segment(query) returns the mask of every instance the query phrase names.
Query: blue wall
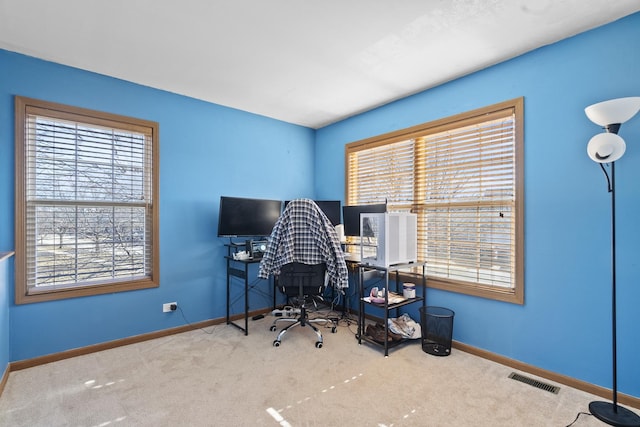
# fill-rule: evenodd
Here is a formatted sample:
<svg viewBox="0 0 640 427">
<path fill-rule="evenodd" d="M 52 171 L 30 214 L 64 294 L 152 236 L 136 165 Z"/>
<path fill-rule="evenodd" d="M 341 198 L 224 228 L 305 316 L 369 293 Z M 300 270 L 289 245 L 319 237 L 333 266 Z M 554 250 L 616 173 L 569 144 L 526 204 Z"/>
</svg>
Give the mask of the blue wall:
<svg viewBox="0 0 640 427">
<path fill-rule="evenodd" d="M 541 49 L 319 130 L 316 137 L 316 192 L 327 198 L 342 197 L 344 193 L 344 144 L 518 97 L 525 97 L 525 302 L 522 306 L 432 289 L 427 292 L 428 304 L 448 307 L 456 311 L 454 333 L 455 340 L 545 369 L 606 387 L 611 387 L 611 334 L 610 201 L 602 171 L 586 154 L 588 140 L 601 130 L 584 115 L 584 108 L 593 103 L 617 97 L 640 96 L 640 13 Z M 622 126 L 619 134 L 627 141 L 627 153 L 617 164 L 616 177 L 618 272 L 618 385 L 621 392 L 640 397 L 640 309 L 640 225 L 638 219 L 640 203 L 640 121 L 638 117 Z"/>
<path fill-rule="evenodd" d="M 10 288 L 13 284 L 9 277 L 9 263 L 12 262 L 12 258 L 9 259 L 5 258 L 4 260 L 0 260 L 0 379 L 2 378 L 10 360 L 10 321 L 9 308 L 10 304 L 9 300 Z"/>
<path fill-rule="evenodd" d="M 157 121 L 160 125 L 160 288 L 17 306 L 13 305 L 13 281 L 10 285 L 10 360 L 15 361 L 182 325 L 184 321 L 179 313 L 162 314 L 162 303 L 177 301 L 190 323 L 225 317 L 225 240 L 217 237 L 218 204 L 220 195 L 281 199 L 313 195 L 313 149 L 315 130 L 153 89 L 5 51 L 0 50 L 0 163 L 0 251 L 13 250 L 14 168 L 13 95 L 19 95 Z M 268 299 L 258 297 L 250 303 L 252 310 L 268 306 Z M 234 308 L 239 313 L 243 306 L 238 301 Z"/>
</svg>

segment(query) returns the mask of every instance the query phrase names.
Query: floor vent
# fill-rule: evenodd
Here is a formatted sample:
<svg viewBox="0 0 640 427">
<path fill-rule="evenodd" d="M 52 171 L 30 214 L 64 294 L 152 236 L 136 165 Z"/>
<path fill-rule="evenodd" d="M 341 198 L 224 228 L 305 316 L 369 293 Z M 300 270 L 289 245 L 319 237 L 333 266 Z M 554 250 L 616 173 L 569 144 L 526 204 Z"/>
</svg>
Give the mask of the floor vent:
<svg viewBox="0 0 640 427">
<path fill-rule="evenodd" d="M 520 375 L 514 372 L 509 375 L 509 378 L 513 379 L 540 389 L 556 394 L 558 394 L 560 387 L 555 386 L 535 380 L 531 378 Z"/>
</svg>

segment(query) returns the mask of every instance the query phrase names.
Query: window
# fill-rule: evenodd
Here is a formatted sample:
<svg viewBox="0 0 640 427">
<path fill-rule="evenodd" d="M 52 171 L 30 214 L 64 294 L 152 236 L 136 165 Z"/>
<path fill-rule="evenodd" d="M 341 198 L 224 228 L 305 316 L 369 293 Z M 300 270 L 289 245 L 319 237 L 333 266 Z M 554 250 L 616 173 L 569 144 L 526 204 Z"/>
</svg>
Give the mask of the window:
<svg viewBox="0 0 640 427">
<path fill-rule="evenodd" d="M 519 98 L 477 110 L 349 144 L 346 148 L 346 200 L 349 205 L 387 202 L 389 211 L 412 211 L 418 215 L 418 257 L 427 263 L 428 283 L 430 287 L 523 304 L 523 99 Z"/>
<path fill-rule="evenodd" d="M 20 97 L 16 97 L 16 285 L 15 299 L 18 304 L 154 287 L 158 286 L 159 275 L 158 214 L 158 123 Z"/>
</svg>

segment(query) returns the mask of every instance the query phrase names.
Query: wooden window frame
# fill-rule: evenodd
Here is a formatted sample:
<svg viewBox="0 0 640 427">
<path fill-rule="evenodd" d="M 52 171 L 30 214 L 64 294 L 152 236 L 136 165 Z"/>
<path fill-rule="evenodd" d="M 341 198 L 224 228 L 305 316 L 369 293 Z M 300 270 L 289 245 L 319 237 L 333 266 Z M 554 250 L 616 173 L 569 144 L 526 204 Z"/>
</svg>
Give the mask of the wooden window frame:
<svg viewBox="0 0 640 427">
<path fill-rule="evenodd" d="M 159 126 L 156 122 L 23 97 L 15 96 L 15 175 L 16 179 L 15 208 L 15 240 L 16 246 L 15 257 L 15 304 L 22 304 L 71 298 L 159 287 Z M 36 259 L 35 253 L 30 257 L 27 241 L 27 218 L 28 214 L 27 201 L 29 174 L 28 162 L 32 161 L 29 152 L 29 117 L 34 115 L 96 127 L 105 127 L 132 132 L 144 131 L 146 156 L 150 156 L 145 168 L 151 167 L 149 182 L 150 190 L 145 190 L 151 200 L 145 200 L 144 206 L 146 229 L 144 240 L 145 252 L 149 253 L 144 264 L 151 262 L 151 266 L 144 269 L 149 273 L 123 278 L 115 278 L 85 282 L 77 282 L 60 286 L 47 286 L 43 291 L 28 283 L 28 265 Z M 119 206 L 129 207 L 122 202 L 111 201 L 103 205 L 115 209 Z M 64 203 L 78 205 L 82 201 L 76 200 Z"/>
<path fill-rule="evenodd" d="M 427 264 L 428 287 L 517 304 L 524 305 L 524 99 L 520 97 L 492 105 L 396 131 L 347 144 L 345 148 L 345 196 L 346 204 L 363 204 L 384 201 L 386 196 L 382 193 L 375 199 L 370 191 L 364 196 L 358 195 L 357 184 L 350 182 L 351 168 L 356 168 L 353 153 L 425 137 L 445 131 L 459 129 L 466 126 L 484 122 L 508 113 L 513 115 L 514 125 L 513 133 L 514 189 L 514 198 L 512 202 L 513 218 L 513 239 L 510 265 L 512 269 L 513 287 L 505 288 L 466 281 L 452 280 L 429 275 L 429 264 Z M 414 171 L 412 200 L 404 200 L 389 204 L 389 211 L 409 211 L 418 212 L 425 207 L 419 200 L 424 191 L 422 182 L 418 176 L 418 163 L 425 160 L 419 158 L 420 152 L 414 151 Z M 405 272 L 402 280 L 416 280 L 416 275 L 412 272 Z M 421 229 L 420 218 L 418 228 Z"/>
</svg>

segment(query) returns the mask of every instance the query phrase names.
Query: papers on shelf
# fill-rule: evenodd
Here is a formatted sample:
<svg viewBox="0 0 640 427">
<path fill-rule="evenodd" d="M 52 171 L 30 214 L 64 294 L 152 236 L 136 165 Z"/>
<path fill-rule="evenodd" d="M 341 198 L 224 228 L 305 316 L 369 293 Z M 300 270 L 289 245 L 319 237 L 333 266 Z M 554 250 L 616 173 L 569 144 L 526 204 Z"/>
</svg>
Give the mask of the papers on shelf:
<svg viewBox="0 0 640 427">
<path fill-rule="evenodd" d="M 398 303 L 408 300 L 403 296 L 393 292 L 388 292 L 388 304 L 394 304 Z M 367 296 L 369 297 L 363 297 L 364 302 L 373 303 L 383 304 L 385 300 L 384 297 L 373 297 Z"/>
</svg>

